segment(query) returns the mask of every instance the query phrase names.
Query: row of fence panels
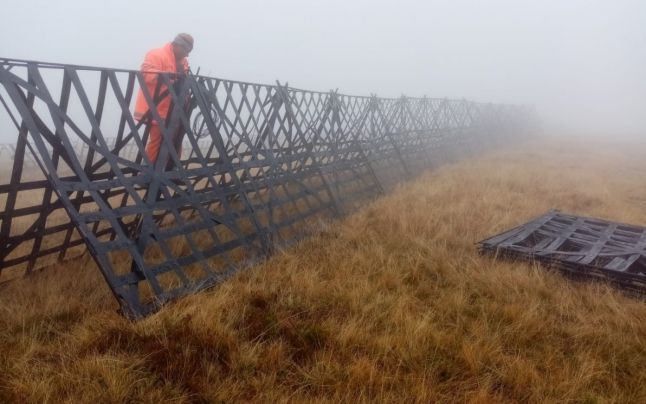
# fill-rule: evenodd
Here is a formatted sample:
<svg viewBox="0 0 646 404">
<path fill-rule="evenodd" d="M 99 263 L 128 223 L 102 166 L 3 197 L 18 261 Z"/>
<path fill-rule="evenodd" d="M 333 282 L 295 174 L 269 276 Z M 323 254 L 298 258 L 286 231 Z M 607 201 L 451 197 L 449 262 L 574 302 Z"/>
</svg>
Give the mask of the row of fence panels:
<svg viewBox="0 0 646 404">
<path fill-rule="evenodd" d="M 308 234 L 321 219 L 339 216 L 430 167 L 520 136 L 532 121 L 531 110 L 525 107 L 428 98 L 406 98 L 388 99 L 299 90 L 280 85 L 264 85 L 197 76 L 176 77 L 157 73 L 155 92 L 148 91 L 143 72 L 6 60 L 0 60 L 0 95 L 3 117 L 17 137 L 0 184 L 0 269 L 25 272 L 89 251 L 127 316 L 142 317 L 170 299 L 217 283 L 238 269 L 269 254 L 277 245 L 287 245 Z M 150 160 L 145 150 L 153 131 L 161 132 L 162 144 L 156 162 Z M 141 90 L 149 110 L 142 118 L 133 116 L 134 99 Z M 167 110 L 161 111 L 162 102 L 171 102 Z"/>
</svg>

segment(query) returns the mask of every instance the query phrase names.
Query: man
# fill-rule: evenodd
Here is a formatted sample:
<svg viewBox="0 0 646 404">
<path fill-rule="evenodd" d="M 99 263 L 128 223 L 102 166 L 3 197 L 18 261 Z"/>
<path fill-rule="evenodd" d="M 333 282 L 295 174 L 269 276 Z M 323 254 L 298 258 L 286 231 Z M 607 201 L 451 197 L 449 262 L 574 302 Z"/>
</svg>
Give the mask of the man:
<svg viewBox="0 0 646 404">
<path fill-rule="evenodd" d="M 146 87 L 151 97 L 154 98 L 166 92 L 167 88 L 163 83 L 157 91 L 159 73 L 173 73 L 171 81 L 188 73 L 189 69 L 187 57 L 193 48 L 194 41 L 191 35 L 184 33 L 179 33 L 172 42 L 168 43 L 162 47 L 150 50 L 146 55 L 141 68 Z M 157 160 L 162 142 L 162 138 L 159 123 L 149 114 L 148 122 L 150 126 L 149 138 L 146 147 L 146 154 L 153 164 Z M 139 122 L 149 111 L 149 106 L 140 88 L 136 101 L 134 115 Z M 171 100 L 170 95 L 166 95 L 157 104 L 156 109 L 161 119 L 166 119 L 170 108 Z M 179 154 L 181 151 L 181 140 L 176 146 Z"/>
</svg>

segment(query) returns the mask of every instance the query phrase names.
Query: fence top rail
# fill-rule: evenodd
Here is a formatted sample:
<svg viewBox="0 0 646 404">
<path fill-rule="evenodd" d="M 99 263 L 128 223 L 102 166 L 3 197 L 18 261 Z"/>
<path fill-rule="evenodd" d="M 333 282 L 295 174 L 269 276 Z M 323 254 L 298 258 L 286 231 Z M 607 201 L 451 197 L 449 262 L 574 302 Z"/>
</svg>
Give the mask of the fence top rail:
<svg viewBox="0 0 646 404">
<path fill-rule="evenodd" d="M 506 103 L 497 103 L 473 101 L 462 98 L 432 97 L 423 96 L 421 97 L 411 97 L 403 95 L 399 97 L 378 97 L 374 94 L 370 95 L 356 95 L 341 93 L 336 90 L 325 91 L 304 89 L 288 86 L 290 85 L 281 86 L 278 81 L 274 84 L 269 84 L 228 79 L 198 74 L 193 74 L 191 71 L 190 74 L 199 79 L 203 79 L 221 81 L 243 85 L 269 87 L 275 88 L 280 86 L 294 92 L 304 92 L 316 94 L 328 94 L 332 93 L 340 97 L 350 97 L 364 99 L 376 98 L 387 101 L 394 101 L 403 99 L 407 99 L 415 101 L 420 100 L 448 102 L 466 102 L 478 106 L 489 107 L 493 106 L 504 107 L 522 107 L 525 105 Z M 123 73 L 142 73 L 142 70 L 119 68 L 71 64 L 55 62 L 47 62 L 32 60 L 0 57 L 0 65 L 8 66 L 25 67 L 29 65 L 36 65 L 43 68 L 52 69 L 65 69 L 70 68 L 78 70 L 87 71 Z"/>
</svg>

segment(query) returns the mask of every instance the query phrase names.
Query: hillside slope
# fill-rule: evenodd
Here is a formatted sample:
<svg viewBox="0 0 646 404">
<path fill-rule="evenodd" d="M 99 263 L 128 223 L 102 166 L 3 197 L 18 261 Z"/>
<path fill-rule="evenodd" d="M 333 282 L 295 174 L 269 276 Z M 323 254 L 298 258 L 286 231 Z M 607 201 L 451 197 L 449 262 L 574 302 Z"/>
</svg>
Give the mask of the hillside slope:
<svg viewBox="0 0 646 404">
<path fill-rule="evenodd" d="M 622 295 L 606 285 L 574 282 L 535 266 L 493 260 L 476 254 L 475 241 L 516 225 L 551 208 L 635 224 L 646 224 L 646 201 L 644 145 L 601 142 L 587 147 L 575 139 L 562 145 L 549 139 L 439 168 L 401 187 L 339 223 L 322 224 L 318 235 L 233 278 L 221 286 L 169 305 L 156 315 L 132 324 L 115 313 L 116 305 L 89 257 L 7 285 L 0 292 L 0 401 L 57 402 L 61 400 L 88 402 L 159 401 L 196 402 L 225 400 L 282 401 L 366 401 L 427 402 L 433 400 L 486 402 L 515 401 L 646 402 L 646 303 Z"/>
</svg>

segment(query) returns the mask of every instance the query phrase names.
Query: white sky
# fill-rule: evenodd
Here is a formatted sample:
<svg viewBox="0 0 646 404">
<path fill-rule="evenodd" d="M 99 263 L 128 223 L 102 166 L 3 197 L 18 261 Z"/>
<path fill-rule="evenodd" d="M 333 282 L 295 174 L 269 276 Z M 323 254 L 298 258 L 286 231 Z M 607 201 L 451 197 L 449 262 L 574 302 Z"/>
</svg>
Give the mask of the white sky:
<svg viewBox="0 0 646 404">
<path fill-rule="evenodd" d="M 646 0 L 566 0 L 518 1 L 504 0 L 400 1 L 332 0 L 325 1 L 285 0 L 268 1 L 252 0 L 225 1 L 73 0 L 2 0 L 2 24 L 0 28 L 0 56 L 5 57 L 115 67 L 138 68 L 146 51 L 170 41 L 177 32 L 189 32 L 195 37 L 195 48 L 190 58 L 192 69 L 217 77 L 271 83 L 277 79 L 296 87 L 317 90 L 339 89 L 342 93 L 367 95 L 373 93 L 383 96 L 444 96 L 494 102 L 535 104 L 547 124 L 564 133 L 579 131 L 613 134 L 646 134 Z"/>
</svg>

